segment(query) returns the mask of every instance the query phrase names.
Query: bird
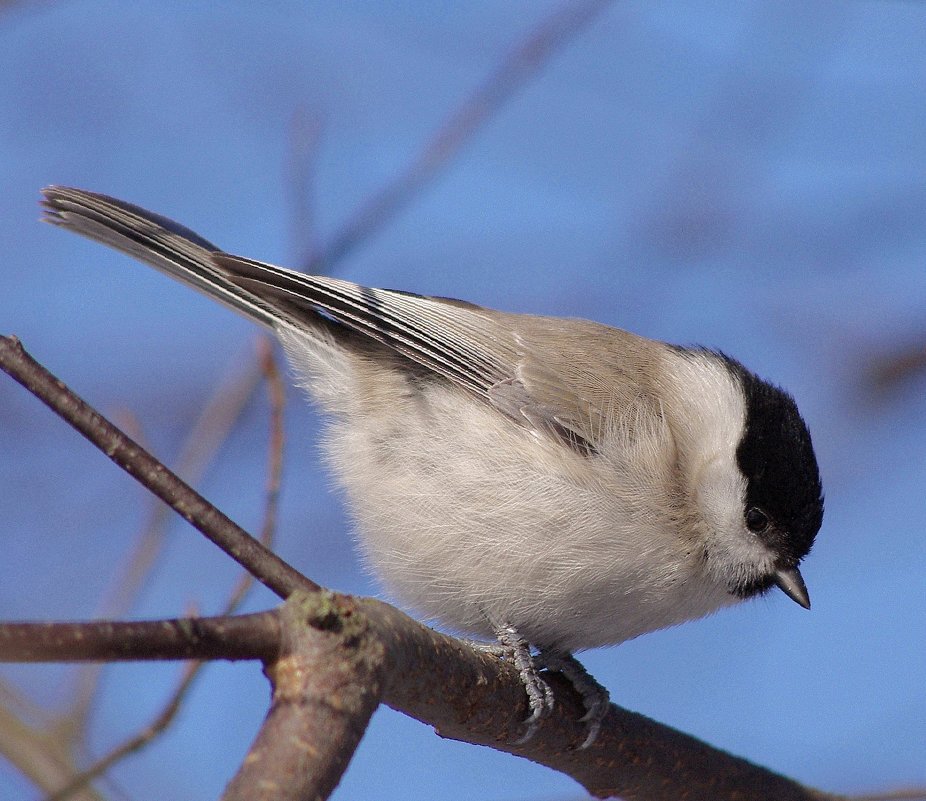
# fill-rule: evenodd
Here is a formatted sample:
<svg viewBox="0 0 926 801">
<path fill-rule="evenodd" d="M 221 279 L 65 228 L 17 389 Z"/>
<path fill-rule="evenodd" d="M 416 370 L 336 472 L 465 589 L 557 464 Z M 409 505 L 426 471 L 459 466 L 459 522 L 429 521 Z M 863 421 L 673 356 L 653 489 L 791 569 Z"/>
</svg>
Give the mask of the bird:
<svg viewBox="0 0 926 801">
<path fill-rule="evenodd" d="M 328 464 L 345 492 L 363 561 L 393 597 L 418 614 L 460 635 L 497 644 L 489 649 L 514 662 L 524 686 L 529 710 L 523 741 L 531 737 L 555 703 L 543 670 L 562 672 L 583 698 L 587 734 L 580 748 L 594 743 L 609 705 L 609 693 L 585 671 L 575 654 L 699 618 L 777 587 L 808 610 L 811 601 L 799 568 L 823 523 L 823 489 L 810 434 L 792 396 L 718 349 L 670 344 L 592 321 L 496 311 L 461 300 L 369 287 L 334 277 L 307 274 L 231 254 L 167 217 L 100 193 L 58 185 L 43 189 L 44 220 L 126 253 L 222 303 L 275 333 L 297 380 L 329 419 L 322 446 Z"/>
</svg>

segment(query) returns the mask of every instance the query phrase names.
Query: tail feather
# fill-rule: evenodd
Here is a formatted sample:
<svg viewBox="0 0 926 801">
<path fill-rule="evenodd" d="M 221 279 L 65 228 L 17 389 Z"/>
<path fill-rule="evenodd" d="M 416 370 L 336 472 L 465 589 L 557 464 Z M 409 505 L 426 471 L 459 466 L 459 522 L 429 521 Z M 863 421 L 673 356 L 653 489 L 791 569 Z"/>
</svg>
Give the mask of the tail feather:
<svg viewBox="0 0 926 801">
<path fill-rule="evenodd" d="M 376 289 L 329 277 L 312 276 L 225 253 L 204 238 L 168 218 L 105 195 L 55 185 L 44 189 L 45 220 L 127 253 L 280 333 L 289 328 L 316 337 L 324 330 L 323 342 L 336 342 L 349 350 L 383 347 L 487 400 L 491 388 L 514 377 L 521 356 L 518 343 L 495 324 L 487 311 L 469 304 L 390 290 Z"/>
<path fill-rule="evenodd" d="M 43 190 L 44 221 L 65 228 L 123 252 L 144 262 L 264 325 L 273 328 L 281 319 L 281 313 L 249 290 L 235 284 L 213 258 L 223 252 L 207 240 L 172 220 L 129 203 L 100 194 L 66 187 L 50 186 Z"/>
</svg>

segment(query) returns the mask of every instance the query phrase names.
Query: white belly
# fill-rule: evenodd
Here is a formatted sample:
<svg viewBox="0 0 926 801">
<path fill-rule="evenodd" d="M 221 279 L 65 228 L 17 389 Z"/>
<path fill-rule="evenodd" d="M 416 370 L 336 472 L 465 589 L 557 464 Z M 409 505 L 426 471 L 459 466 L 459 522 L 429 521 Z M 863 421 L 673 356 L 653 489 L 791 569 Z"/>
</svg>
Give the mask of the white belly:
<svg viewBox="0 0 926 801">
<path fill-rule="evenodd" d="M 492 620 L 513 625 L 533 644 L 572 651 L 621 642 L 648 632 L 707 614 L 736 600 L 707 576 L 700 553 L 684 551 L 676 525 L 650 511 L 663 505 L 663 488 L 646 482 L 663 467 L 652 443 L 635 444 L 653 451 L 642 458 L 639 452 L 603 469 L 600 457 L 565 453 L 561 444 L 546 441 L 454 389 L 437 385 L 408 399 L 401 415 L 391 404 L 334 422 L 327 438 L 327 456 L 347 493 L 354 514 L 364 559 L 392 595 L 416 612 L 462 634 L 492 638 Z"/>
</svg>

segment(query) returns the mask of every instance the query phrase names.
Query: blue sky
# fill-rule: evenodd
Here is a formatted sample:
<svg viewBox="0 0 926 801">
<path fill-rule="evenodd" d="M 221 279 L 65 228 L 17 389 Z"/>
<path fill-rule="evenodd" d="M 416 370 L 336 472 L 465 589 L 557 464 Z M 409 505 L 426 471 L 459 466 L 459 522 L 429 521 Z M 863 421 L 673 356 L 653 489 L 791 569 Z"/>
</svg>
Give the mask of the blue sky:
<svg viewBox="0 0 926 801">
<path fill-rule="evenodd" d="M 923 343 L 926 296 L 926 4 L 846 2 L 615 3 L 561 49 L 409 204 L 336 267 L 340 275 L 365 283 L 464 298 L 503 309 L 588 317 L 668 341 L 718 346 L 794 393 L 813 433 L 826 489 L 827 519 L 803 571 L 815 605 L 809 614 L 779 595 L 582 658 L 618 702 L 813 785 L 845 793 L 926 782 L 926 593 L 924 377 L 915 377 L 886 392 L 873 392 L 865 376 L 879 356 Z M 33 354 L 109 415 L 135 414 L 153 450 L 170 461 L 217 382 L 253 353 L 254 327 L 217 305 L 118 254 L 38 223 L 37 191 L 52 182 L 112 193 L 174 217 L 230 251 L 298 267 L 309 243 L 330 242 L 358 207 L 414 158 L 441 124 L 556 2 L 279 3 L 11 3 L 0 11 L 0 237 L 0 320 Z M 132 483 L 9 380 L 0 383 L 0 531 L 0 618 L 72 619 L 93 616 L 147 512 L 146 500 Z M 525 761 L 437 738 L 427 727 L 384 708 L 377 714 L 335 798 L 556 799 L 578 793 L 572 781 Z M 149 751 L 114 770 L 115 782 L 135 799 L 216 797 L 249 743 L 265 709 L 266 686 L 256 666 L 216 665 L 199 682 L 177 725 Z M 347 518 L 312 448 L 319 421 L 292 390 L 278 551 L 312 578 L 346 592 L 377 593 L 352 552 Z M 234 573 L 225 560 L 178 521 L 165 554 L 132 614 L 159 617 L 217 608 Z M 200 487 L 244 526 L 255 527 L 260 515 L 266 411 L 255 402 Z M 173 683 L 176 666 L 117 666 L 108 670 L 88 744 L 95 754 L 148 719 Z M 313 226 L 295 226 L 294 131 L 317 128 L 310 190 Z M 0 675 L 50 705 L 67 701 L 67 669 L 14 667 Z M 35 796 L 0 760 L 0 796 L 17 801 Z M 273 604 L 270 593 L 257 592 L 249 608 Z"/>
</svg>

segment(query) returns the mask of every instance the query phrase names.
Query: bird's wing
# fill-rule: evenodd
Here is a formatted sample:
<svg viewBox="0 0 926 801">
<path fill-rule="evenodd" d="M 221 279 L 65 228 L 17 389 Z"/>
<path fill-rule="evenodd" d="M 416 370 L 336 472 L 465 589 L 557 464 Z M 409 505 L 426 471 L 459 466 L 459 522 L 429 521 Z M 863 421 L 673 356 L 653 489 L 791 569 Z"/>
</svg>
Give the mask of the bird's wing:
<svg viewBox="0 0 926 801">
<path fill-rule="evenodd" d="M 281 325 L 312 328 L 331 323 L 377 342 L 463 388 L 523 426 L 583 454 L 595 453 L 609 421 L 634 401 L 633 370 L 620 365 L 621 344 L 634 335 L 588 322 L 502 313 L 459 301 L 367 287 L 335 278 L 308 275 L 226 253 L 184 226 L 134 205 L 104 195 L 65 187 L 44 189 L 46 220 L 128 253 L 271 328 Z M 617 359 L 621 380 L 611 382 L 601 376 L 615 375 L 614 368 L 598 370 L 609 358 Z"/>
<path fill-rule="evenodd" d="M 522 425 L 561 442 L 582 454 L 594 453 L 605 430 L 604 420 L 613 409 L 619 394 L 609 390 L 594 373 L 581 369 L 588 357 L 582 347 L 601 346 L 602 332 L 613 332 L 618 337 L 631 335 L 591 323 L 501 313 L 458 301 L 366 287 L 335 278 L 307 275 L 255 261 L 222 254 L 214 256 L 217 265 L 237 284 L 268 302 L 287 306 L 292 317 L 298 308 L 314 316 L 320 312 L 351 330 L 371 338 L 471 392 Z M 593 331 L 597 338 L 582 336 Z M 567 336 L 555 336 L 565 330 Z"/>
</svg>

